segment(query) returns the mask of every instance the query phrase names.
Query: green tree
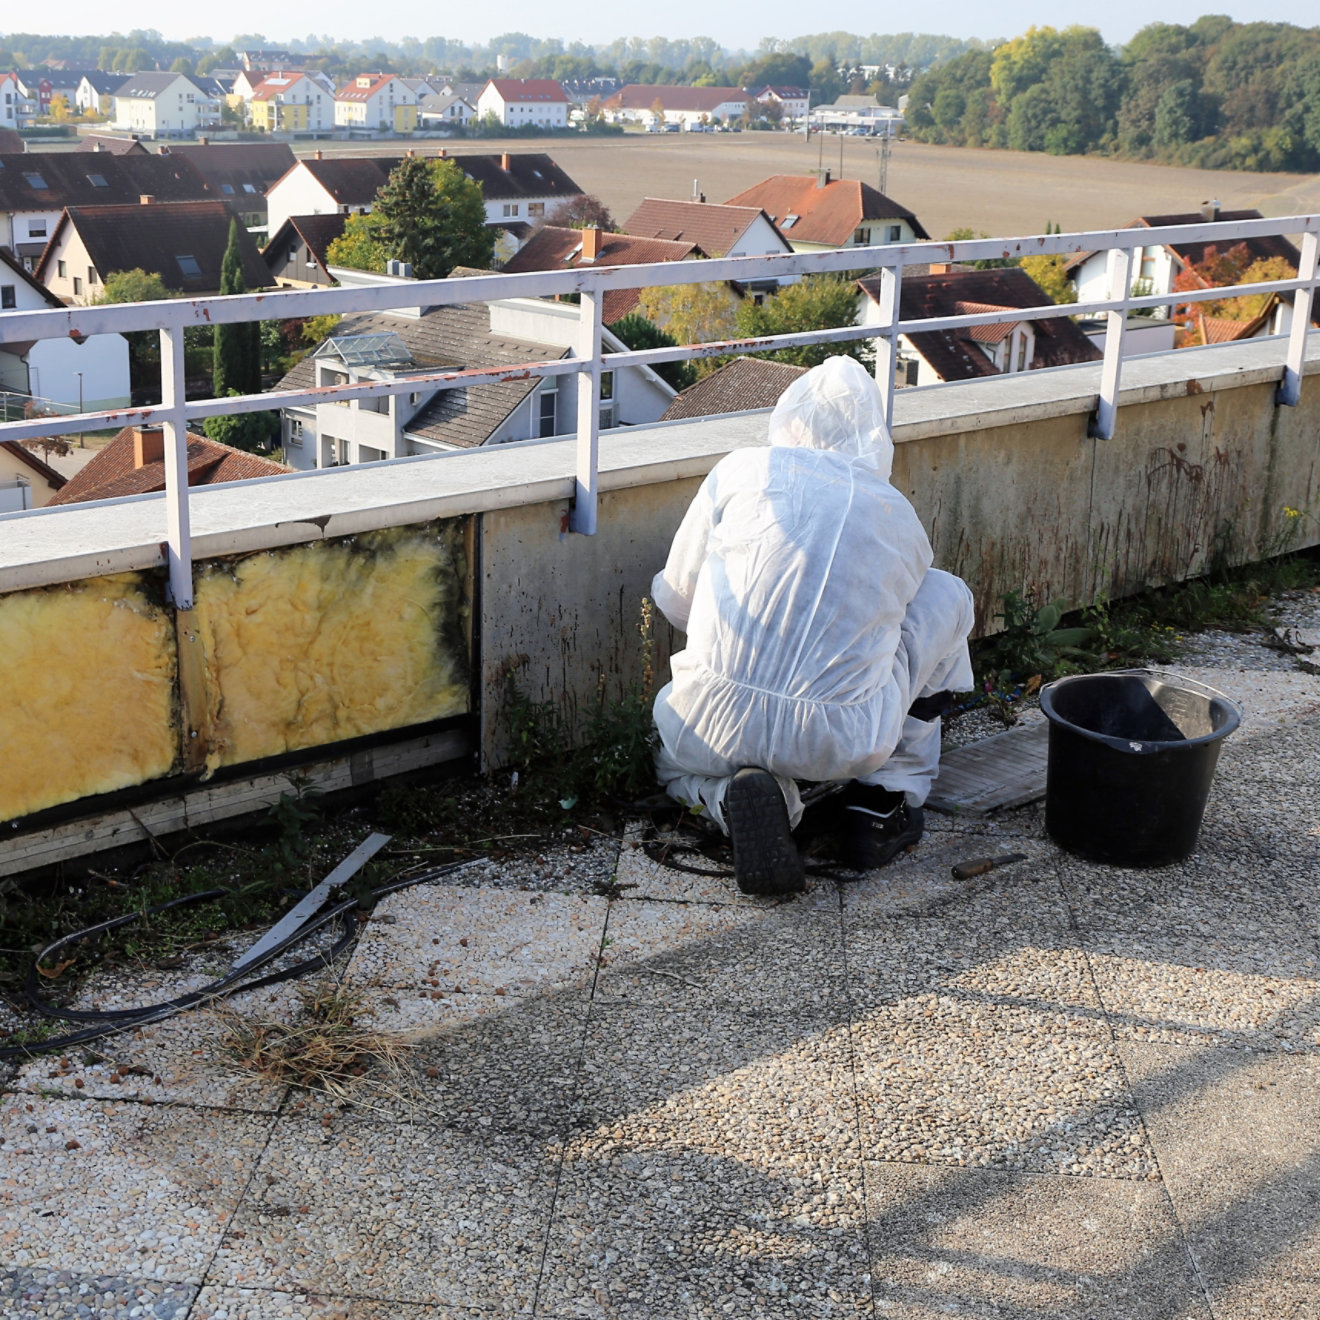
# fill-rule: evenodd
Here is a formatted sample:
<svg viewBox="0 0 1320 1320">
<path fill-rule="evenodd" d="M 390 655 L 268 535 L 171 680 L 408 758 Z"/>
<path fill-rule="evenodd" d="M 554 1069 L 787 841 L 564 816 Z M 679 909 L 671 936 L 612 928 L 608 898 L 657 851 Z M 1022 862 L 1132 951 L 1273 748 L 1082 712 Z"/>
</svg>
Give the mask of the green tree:
<svg viewBox="0 0 1320 1320">
<path fill-rule="evenodd" d="M 261 375 L 260 322 L 217 324 L 214 329 L 212 367 L 213 393 L 218 399 L 231 393 L 246 394 L 259 393 L 261 389 Z M 242 230 L 236 218 L 231 220 L 228 243 L 222 263 L 219 293 L 224 295 L 248 292 L 243 270 Z"/>
<path fill-rule="evenodd" d="M 170 299 L 174 296 L 157 273 L 134 269 L 109 273 L 95 302 L 102 304 L 132 303 Z M 130 381 L 134 395 L 147 390 L 159 390 L 160 353 L 158 332 L 151 330 L 129 332 L 124 335 L 128 346 Z"/>
<path fill-rule="evenodd" d="M 706 343 L 734 337 L 736 333 L 736 311 L 739 301 L 724 282 L 653 287 L 643 290 L 639 303 L 640 313 L 680 344 Z M 698 377 L 703 377 L 721 365 L 717 359 L 706 358 L 693 363 Z"/>
<path fill-rule="evenodd" d="M 331 244 L 327 254 L 332 263 L 368 270 L 384 270 L 388 259 L 410 262 L 416 279 L 444 279 L 456 265 L 488 268 L 493 254 L 495 233 L 485 222 L 485 210 L 480 186 L 467 178 L 453 160 L 441 159 L 428 162 L 419 157 L 408 157 L 395 168 L 378 194 L 373 210 L 368 215 L 351 217 L 341 237 Z"/>
<path fill-rule="evenodd" d="M 279 432 L 279 414 L 273 411 L 259 411 L 207 418 L 203 425 L 204 434 L 211 440 L 250 452 L 271 447 L 271 440 Z M 237 396 L 241 391 L 230 389 L 225 396 Z"/>
<path fill-rule="evenodd" d="M 678 342 L 673 336 L 661 330 L 651 321 L 635 311 L 609 326 L 610 331 L 630 349 L 639 350 L 676 346 Z M 658 375 L 678 392 L 697 382 L 697 373 L 693 363 L 686 361 L 677 361 L 655 365 L 654 369 Z"/>
<path fill-rule="evenodd" d="M 1020 260 L 1019 265 L 1055 304 L 1071 304 L 1077 301 L 1076 290 L 1065 270 L 1065 257 L 1061 254 L 1027 256 Z"/>
<path fill-rule="evenodd" d="M 566 228 L 597 228 L 612 232 L 617 231 L 618 226 L 608 208 L 599 198 L 591 194 L 579 194 L 560 203 L 546 216 L 544 224 Z"/>
<path fill-rule="evenodd" d="M 738 336 L 748 338 L 843 327 L 856 323 L 858 293 L 853 281 L 834 275 L 804 277 L 799 283 L 783 286 L 779 293 L 758 305 L 749 299 L 743 301 L 735 313 Z M 785 349 L 766 355 L 775 360 L 807 367 L 817 366 L 827 358 L 842 353 L 861 359 L 864 345 L 862 340 L 835 344 L 817 344 Z"/>
</svg>

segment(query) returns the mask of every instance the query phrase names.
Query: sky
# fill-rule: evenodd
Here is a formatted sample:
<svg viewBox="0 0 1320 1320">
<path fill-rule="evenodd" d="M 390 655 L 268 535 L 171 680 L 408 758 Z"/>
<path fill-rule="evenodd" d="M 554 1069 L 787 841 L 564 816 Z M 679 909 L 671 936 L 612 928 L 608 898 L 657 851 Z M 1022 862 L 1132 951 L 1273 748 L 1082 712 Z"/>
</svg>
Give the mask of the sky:
<svg viewBox="0 0 1320 1320">
<path fill-rule="evenodd" d="M 790 38 L 827 29 L 863 33 L 911 30 L 963 38 L 1012 37 L 1034 25 L 1098 27 L 1109 44 L 1121 44 L 1151 21 L 1189 24 L 1205 13 L 1225 13 L 1239 21 L 1279 21 L 1309 27 L 1317 24 L 1315 0 L 1165 0 L 1153 5 L 1143 0 L 1073 0 L 1065 6 L 1043 0 L 1014 0 L 994 5 L 981 0 L 947 0 L 930 8 L 882 9 L 873 5 L 845 4 L 815 9 L 796 0 L 763 0 L 713 4 L 706 0 L 669 0 L 663 4 L 626 0 L 598 3 L 553 4 L 543 0 L 502 0 L 490 5 L 438 6 L 431 0 L 394 0 L 380 11 L 357 0 L 321 0 L 312 8 L 273 5 L 267 0 L 231 0 L 222 7 L 204 7 L 213 24 L 222 10 L 224 26 L 198 26 L 197 10 L 173 0 L 137 0 L 109 21 L 103 0 L 61 0 L 57 10 L 60 31 L 71 34 L 104 34 L 113 29 L 154 28 L 171 40 L 206 35 L 223 44 L 239 33 L 263 33 L 273 45 L 308 35 L 308 30 L 345 39 L 445 36 L 476 44 L 508 31 L 522 31 L 534 36 L 602 44 L 620 37 L 710 37 L 729 49 L 755 50 L 764 37 Z M 20 24 L 0 19 L 0 31 L 41 29 L 41 10 L 27 8 Z M 291 24 L 280 20 L 282 11 L 297 16 Z"/>
</svg>

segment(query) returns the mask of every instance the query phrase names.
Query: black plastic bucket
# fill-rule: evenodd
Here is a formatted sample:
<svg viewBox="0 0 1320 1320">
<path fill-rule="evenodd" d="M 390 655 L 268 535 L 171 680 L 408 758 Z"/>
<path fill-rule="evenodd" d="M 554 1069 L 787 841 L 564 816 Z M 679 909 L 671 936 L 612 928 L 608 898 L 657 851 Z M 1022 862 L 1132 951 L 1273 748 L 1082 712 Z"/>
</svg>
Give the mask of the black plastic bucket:
<svg viewBox="0 0 1320 1320">
<path fill-rule="evenodd" d="M 1046 798 L 1046 831 L 1062 848 L 1088 859 L 1128 867 L 1157 867 L 1187 858 L 1195 846 L 1223 739 L 1240 725 L 1241 709 L 1234 701 L 1190 680 L 1140 670 L 1069 677 L 1051 682 L 1040 691 L 1041 708 L 1050 722 Z"/>
</svg>

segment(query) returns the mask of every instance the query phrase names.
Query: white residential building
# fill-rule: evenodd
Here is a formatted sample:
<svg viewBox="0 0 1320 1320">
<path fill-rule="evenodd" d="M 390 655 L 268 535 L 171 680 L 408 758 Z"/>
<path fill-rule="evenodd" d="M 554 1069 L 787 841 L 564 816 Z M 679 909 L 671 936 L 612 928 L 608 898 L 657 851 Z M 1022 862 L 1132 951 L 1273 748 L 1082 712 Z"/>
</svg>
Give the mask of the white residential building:
<svg viewBox="0 0 1320 1320">
<path fill-rule="evenodd" d="M 477 100 L 476 108 L 479 119 L 491 114 L 503 125 L 516 128 L 528 125 L 552 129 L 567 129 L 569 100 L 561 84 L 551 79 L 493 79 L 488 81 Z"/>
<path fill-rule="evenodd" d="M 253 88 L 248 107 L 248 116 L 254 128 L 271 133 L 321 131 L 332 129 L 335 123 L 335 95 L 303 70 L 271 71 Z"/>
<path fill-rule="evenodd" d="M 337 90 L 335 98 L 334 119 L 336 126 L 370 131 L 403 132 L 411 131 L 417 124 L 417 97 L 402 77 L 382 73 L 359 74 L 352 82 Z"/>
<path fill-rule="evenodd" d="M 194 79 L 180 73 L 140 73 L 129 76 L 114 94 L 114 129 L 155 137 L 190 136 L 220 125 L 220 106 L 218 100 L 206 92 Z"/>
<path fill-rule="evenodd" d="M 13 73 L 0 74 L 0 128 L 15 130 L 25 127 L 30 121 L 35 111 L 34 102 L 24 91 L 18 77 Z"/>
<path fill-rule="evenodd" d="M 420 384 L 416 392 L 284 410 L 281 429 L 286 463 L 301 470 L 452 451 L 574 433 L 576 425 L 576 392 L 572 376 L 524 379 L 445 390 Z M 404 378 L 438 370 L 508 366 L 569 356 L 579 330 L 579 308 L 532 298 L 516 298 L 484 305 L 447 307 L 345 317 L 334 334 L 286 376 L 279 387 L 288 389 Z M 599 422 L 602 429 L 658 421 L 676 395 L 649 367 L 631 367 L 603 373 Z M 335 269 L 342 282 L 397 282 L 389 278 Z M 603 333 L 606 350 L 624 347 L 608 330 Z"/>
</svg>

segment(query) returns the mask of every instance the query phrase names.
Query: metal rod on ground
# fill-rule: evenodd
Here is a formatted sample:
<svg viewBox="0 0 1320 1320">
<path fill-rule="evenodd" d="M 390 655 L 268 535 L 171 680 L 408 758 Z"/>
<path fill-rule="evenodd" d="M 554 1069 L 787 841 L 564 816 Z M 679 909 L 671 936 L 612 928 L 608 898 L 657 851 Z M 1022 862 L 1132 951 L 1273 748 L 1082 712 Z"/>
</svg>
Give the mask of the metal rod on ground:
<svg viewBox="0 0 1320 1320">
<path fill-rule="evenodd" d="M 334 889 L 340 887 L 389 841 L 392 836 L 379 833 L 373 833 L 253 945 L 232 964 L 232 971 L 239 971 L 287 939 L 318 912 Z"/>
</svg>

